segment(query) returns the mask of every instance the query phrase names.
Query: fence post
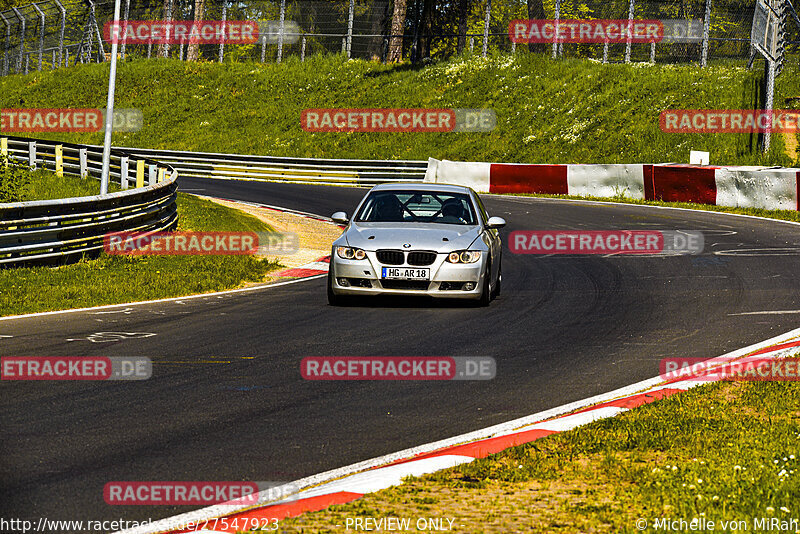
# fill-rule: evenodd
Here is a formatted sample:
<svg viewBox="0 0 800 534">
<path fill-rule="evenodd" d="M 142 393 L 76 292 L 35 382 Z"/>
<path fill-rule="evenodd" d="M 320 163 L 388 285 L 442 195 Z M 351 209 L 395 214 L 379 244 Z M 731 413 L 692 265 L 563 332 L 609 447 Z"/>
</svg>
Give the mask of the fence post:
<svg viewBox="0 0 800 534">
<path fill-rule="evenodd" d="M 474 50 L 474 36 L 470 36 L 470 52 L 473 52 Z"/>
<path fill-rule="evenodd" d="M 122 31 L 123 38 L 122 42 L 120 46 L 120 57 L 125 60 L 126 54 L 126 45 L 127 25 L 129 18 L 130 4 L 130 0 L 126 0 L 126 2 L 123 20 Z"/>
<path fill-rule="evenodd" d="M 79 172 L 82 179 L 88 177 L 88 153 L 86 148 L 80 148 L 79 151 Z"/>
<path fill-rule="evenodd" d="M 69 48 L 65 48 L 64 53 L 65 51 L 65 62 L 64 66 L 67 67 L 69 66 Z"/>
<path fill-rule="evenodd" d="M 4 137 L 0 138 L 0 156 L 2 156 L 6 158 L 5 165 L 8 166 L 8 161 L 9 157 L 8 150 L 8 138 Z"/>
<path fill-rule="evenodd" d="M 227 0 L 223 0 L 222 13 L 222 34 L 223 32 L 222 38 L 220 42 L 219 49 L 219 62 L 222 63 L 224 58 L 224 34 L 226 30 L 226 24 L 225 24 L 227 17 Z"/>
<path fill-rule="evenodd" d="M 486 58 L 488 49 L 488 41 L 489 31 L 491 12 L 491 0 L 487 0 L 486 14 L 485 21 L 483 39 L 483 46 L 482 57 Z"/>
<path fill-rule="evenodd" d="M 158 169 L 157 182 L 160 183 L 164 180 L 165 173 L 165 169 L 164 168 L 160 168 Z"/>
<path fill-rule="evenodd" d="M 608 63 L 609 43 L 607 40 L 604 42 L 603 53 L 603 61 L 602 59 L 603 64 L 607 64 Z"/>
<path fill-rule="evenodd" d="M 285 26 L 285 6 L 286 0 L 281 0 L 280 12 L 279 21 L 278 44 L 277 59 L 277 63 L 280 63 L 282 60 L 283 46 Z"/>
<path fill-rule="evenodd" d="M 261 39 L 262 43 L 261 50 L 261 62 L 265 64 L 266 54 L 266 35 L 263 35 Z"/>
<path fill-rule="evenodd" d="M 305 55 L 306 49 L 306 37 L 304 36 L 302 37 L 301 54 L 301 62 L 304 62 Z"/>
<path fill-rule="evenodd" d="M 11 28 L 10 23 L 6 17 L 0 12 L 0 18 L 3 22 L 6 28 L 6 41 L 4 54 L 3 69 L 3 74 L 4 76 L 8 74 L 8 68 L 9 54 L 11 34 Z"/>
<path fill-rule="evenodd" d="M 650 63 L 655 63 L 655 59 L 656 47 L 655 41 L 651 41 L 650 59 Z"/>
<path fill-rule="evenodd" d="M 54 48 L 53 47 L 52 51 L 51 70 L 55 70 L 57 68 L 56 57 L 56 49 Z"/>
<path fill-rule="evenodd" d="M 770 120 L 769 120 L 763 136 L 763 152 L 766 153 L 769 151 L 771 143 L 772 119 L 772 114 L 774 101 L 775 64 L 776 63 L 768 59 L 765 66 L 766 70 L 766 96 L 765 109 L 769 114 Z"/>
<path fill-rule="evenodd" d="M 137 160 L 136 167 L 136 188 L 140 188 L 144 187 L 144 172 L 145 160 Z"/>
<path fill-rule="evenodd" d="M 155 185 L 157 176 L 157 165 L 153 164 L 151 164 L 148 168 L 148 185 Z"/>
<path fill-rule="evenodd" d="M 40 19 L 39 44 L 39 52 L 38 67 L 38 71 L 42 71 L 42 69 L 44 42 L 45 16 L 44 12 L 38 7 L 36 3 L 32 3 L 31 6 L 36 10 L 39 15 Z"/>
<path fill-rule="evenodd" d="M 33 170 L 37 170 L 37 163 L 36 159 L 37 153 L 37 145 L 36 141 L 29 141 L 29 167 Z"/>
<path fill-rule="evenodd" d="M 57 177 L 62 178 L 64 174 L 63 165 L 63 145 L 56 145 L 54 150 L 55 166 L 55 173 Z"/>
<path fill-rule="evenodd" d="M 169 57 L 170 49 L 169 39 L 166 40 L 168 41 L 160 45 L 159 50 L 159 57 L 167 58 Z M 167 10 L 165 14 L 165 19 L 168 23 L 172 21 L 172 16 L 173 0 L 168 0 L 167 5 Z M 170 39 L 175 36 L 170 35 Z M 223 37 L 224 40 L 224 34 Z"/>
<path fill-rule="evenodd" d="M 129 173 L 129 156 L 120 156 L 120 185 L 123 190 L 127 189 L 129 185 L 128 183 Z"/>
<path fill-rule="evenodd" d="M 60 68 L 63 64 L 64 54 L 64 40 L 66 21 L 66 10 L 63 6 L 59 0 L 54 0 L 60 11 L 61 15 L 60 21 L 59 40 L 59 55 L 58 62 Z"/>
<path fill-rule="evenodd" d="M 558 38 L 560 14 L 560 0 L 556 0 L 555 5 L 555 14 L 554 12 L 555 26 L 552 49 L 552 58 L 555 59 L 558 53 Z"/>
<path fill-rule="evenodd" d="M 707 64 L 707 60 L 709 45 L 710 22 L 711 12 L 711 0 L 706 0 L 704 22 L 703 35 L 702 48 L 701 63 L 701 67 L 705 67 Z"/>
<path fill-rule="evenodd" d="M 346 54 L 348 59 L 351 58 L 352 38 L 353 31 L 354 9 L 354 0 L 350 0 L 349 5 L 348 28 L 347 37 L 347 41 Z"/>
<path fill-rule="evenodd" d="M 626 45 L 625 63 L 630 63 L 632 43 L 630 27 L 634 16 L 635 6 L 635 0 L 630 0 L 629 5 L 628 22 L 627 33 L 628 35 Z"/>
<path fill-rule="evenodd" d="M 11 8 L 20 22 L 20 48 L 18 57 L 17 68 L 18 74 L 22 69 L 22 65 L 23 57 L 25 50 L 25 31 L 26 27 L 25 20 L 17 8 Z"/>
</svg>

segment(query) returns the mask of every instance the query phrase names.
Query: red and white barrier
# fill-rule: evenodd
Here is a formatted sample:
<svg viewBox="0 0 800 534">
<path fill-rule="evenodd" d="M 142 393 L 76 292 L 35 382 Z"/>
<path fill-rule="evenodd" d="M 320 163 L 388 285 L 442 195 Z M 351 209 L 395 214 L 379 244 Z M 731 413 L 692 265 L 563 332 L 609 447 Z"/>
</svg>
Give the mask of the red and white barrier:
<svg viewBox="0 0 800 534">
<path fill-rule="evenodd" d="M 538 164 L 510 164 L 455 162 L 430 158 L 425 182 L 467 185 L 479 192 L 560 194 L 582 196 L 612 197 L 621 195 L 636 199 L 690 202 L 735 207 L 747 207 L 774 210 L 800 210 L 800 169 L 756 167 L 729 167 L 665 164 L 558 165 Z"/>
</svg>

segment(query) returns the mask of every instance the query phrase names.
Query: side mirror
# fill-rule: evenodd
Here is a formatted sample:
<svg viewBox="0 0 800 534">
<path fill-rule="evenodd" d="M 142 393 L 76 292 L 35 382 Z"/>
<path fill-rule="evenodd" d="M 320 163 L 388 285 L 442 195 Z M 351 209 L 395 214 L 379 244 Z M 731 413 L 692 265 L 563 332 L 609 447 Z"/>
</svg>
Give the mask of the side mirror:
<svg viewBox="0 0 800 534">
<path fill-rule="evenodd" d="M 503 227 L 506 225 L 506 221 L 503 218 L 494 216 L 489 218 L 487 225 L 488 228 L 493 229 L 498 229 Z"/>
<path fill-rule="evenodd" d="M 332 214 L 331 218 L 334 222 L 342 224 L 348 224 L 349 220 L 346 213 L 341 211 L 339 211 Z"/>
</svg>

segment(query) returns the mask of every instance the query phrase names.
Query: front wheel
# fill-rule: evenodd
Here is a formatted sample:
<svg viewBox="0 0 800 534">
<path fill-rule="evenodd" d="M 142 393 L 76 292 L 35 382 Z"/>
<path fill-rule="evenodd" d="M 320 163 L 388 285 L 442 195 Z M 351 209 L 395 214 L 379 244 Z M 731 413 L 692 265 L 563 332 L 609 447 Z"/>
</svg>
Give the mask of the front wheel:
<svg viewBox="0 0 800 534">
<path fill-rule="evenodd" d="M 490 289 L 491 268 L 491 264 L 487 264 L 486 270 L 484 274 L 484 279 L 480 296 L 476 304 L 481 307 L 485 307 L 489 305 L 493 295 Z"/>
<path fill-rule="evenodd" d="M 346 297 L 340 295 L 336 295 L 333 291 L 333 266 L 329 264 L 329 268 L 327 280 L 327 297 L 329 305 L 334 306 L 340 306 L 345 304 Z"/>
<path fill-rule="evenodd" d="M 501 266 L 502 268 L 501 260 L 499 260 L 498 267 L 498 273 L 497 278 L 493 292 L 492 298 L 495 298 L 500 295 L 501 289 L 501 283 L 502 279 Z"/>
</svg>

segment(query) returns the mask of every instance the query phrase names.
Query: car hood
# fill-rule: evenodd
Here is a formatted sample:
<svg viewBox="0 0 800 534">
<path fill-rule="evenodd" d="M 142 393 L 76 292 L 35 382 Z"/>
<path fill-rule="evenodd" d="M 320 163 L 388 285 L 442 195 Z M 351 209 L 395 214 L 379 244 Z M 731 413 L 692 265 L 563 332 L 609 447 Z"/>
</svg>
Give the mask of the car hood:
<svg viewBox="0 0 800 534">
<path fill-rule="evenodd" d="M 429 250 L 440 252 L 447 252 L 468 248 L 480 234 L 480 227 L 473 225 L 460 225 L 429 223 L 352 223 L 345 234 L 348 245 L 370 251 L 386 248 L 390 249 Z M 403 244 L 410 244 L 410 247 L 404 247 Z"/>
</svg>

